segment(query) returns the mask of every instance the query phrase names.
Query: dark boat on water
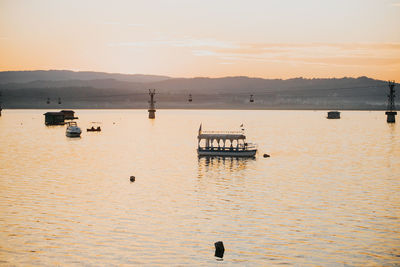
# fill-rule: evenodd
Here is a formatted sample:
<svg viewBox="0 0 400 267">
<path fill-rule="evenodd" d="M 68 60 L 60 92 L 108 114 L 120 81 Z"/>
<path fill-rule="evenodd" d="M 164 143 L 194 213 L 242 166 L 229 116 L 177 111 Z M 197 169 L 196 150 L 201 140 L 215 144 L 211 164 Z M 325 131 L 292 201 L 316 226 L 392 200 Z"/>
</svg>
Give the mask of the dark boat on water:
<svg viewBox="0 0 400 267">
<path fill-rule="evenodd" d="M 92 126 L 89 128 L 87 128 L 87 132 L 100 132 L 101 130 L 101 128 L 98 124 L 100 123 L 96 122 L 92 122 Z"/>
<path fill-rule="evenodd" d="M 340 112 L 338 111 L 329 111 L 328 114 L 327 119 L 340 119 Z"/>
<path fill-rule="evenodd" d="M 99 125 L 97 128 L 95 128 L 92 126 L 91 128 L 87 128 L 87 131 L 90 132 L 97 132 L 101 131 L 101 129 Z"/>
</svg>

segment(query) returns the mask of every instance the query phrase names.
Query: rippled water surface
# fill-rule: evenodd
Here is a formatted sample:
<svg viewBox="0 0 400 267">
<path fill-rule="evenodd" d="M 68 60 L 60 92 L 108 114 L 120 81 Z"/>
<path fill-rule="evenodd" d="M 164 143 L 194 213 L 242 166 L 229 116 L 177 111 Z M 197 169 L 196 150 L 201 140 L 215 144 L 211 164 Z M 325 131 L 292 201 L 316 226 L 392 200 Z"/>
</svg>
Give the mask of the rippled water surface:
<svg viewBox="0 0 400 267">
<path fill-rule="evenodd" d="M 384 112 L 343 111 L 341 120 L 326 120 L 326 111 L 215 111 L 157 110 L 155 121 L 147 119 L 147 110 L 77 110 L 78 124 L 84 131 L 81 138 L 75 139 L 65 137 L 65 126 L 45 127 L 43 110 L 5 110 L 0 118 L 0 265 L 84 265 L 88 266 L 135 265 L 247 265 L 321 265 L 325 266 L 358 265 L 400 265 L 400 121 L 393 125 L 386 124 Z M 198 158 L 196 152 L 196 135 L 201 121 L 205 130 L 236 130 L 240 124 L 244 123 L 248 140 L 259 144 L 257 159 Z M 223 262 L 214 257 L 214 242 L 222 240 L 226 249 Z M 92 121 L 100 121 L 103 131 L 99 133 L 85 131 Z M 130 175 L 137 176 L 134 184 L 129 181 Z M 271 154 L 271 158 L 262 158 L 263 153 Z"/>
</svg>

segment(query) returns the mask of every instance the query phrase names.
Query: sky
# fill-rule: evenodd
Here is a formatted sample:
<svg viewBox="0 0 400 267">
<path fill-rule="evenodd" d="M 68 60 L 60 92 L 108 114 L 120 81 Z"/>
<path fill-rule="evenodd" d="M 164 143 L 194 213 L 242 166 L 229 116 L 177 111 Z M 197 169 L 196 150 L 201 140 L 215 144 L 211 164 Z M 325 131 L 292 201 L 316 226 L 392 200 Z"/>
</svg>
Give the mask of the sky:
<svg viewBox="0 0 400 267">
<path fill-rule="evenodd" d="M 312 78 L 353 77 L 366 76 L 377 79 L 400 81 L 400 0 L 162 0 L 20 0 L 0 0 L 0 71 L 65 69 L 79 71 L 101 71 L 114 73 L 167 75 L 173 77 L 209 77 L 242 76 L 284 79 L 298 77 Z"/>
</svg>

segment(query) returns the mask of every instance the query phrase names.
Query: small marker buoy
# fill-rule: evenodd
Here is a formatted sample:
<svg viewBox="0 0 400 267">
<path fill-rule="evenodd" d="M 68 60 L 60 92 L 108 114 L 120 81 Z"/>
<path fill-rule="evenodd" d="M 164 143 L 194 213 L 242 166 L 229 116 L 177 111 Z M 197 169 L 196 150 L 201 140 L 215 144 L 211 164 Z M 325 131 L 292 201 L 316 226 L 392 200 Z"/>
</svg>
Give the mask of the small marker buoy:
<svg viewBox="0 0 400 267">
<path fill-rule="evenodd" d="M 223 258 L 224 252 L 225 251 L 224 246 L 222 241 L 219 241 L 214 243 L 215 249 L 215 257 Z"/>
<path fill-rule="evenodd" d="M 263 157 L 266 158 L 270 157 L 270 155 L 266 154 L 264 154 Z"/>
<path fill-rule="evenodd" d="M 135 181 L 135 176 L 130 176 L 130 181 L 133 182 Z"/>
</svg>

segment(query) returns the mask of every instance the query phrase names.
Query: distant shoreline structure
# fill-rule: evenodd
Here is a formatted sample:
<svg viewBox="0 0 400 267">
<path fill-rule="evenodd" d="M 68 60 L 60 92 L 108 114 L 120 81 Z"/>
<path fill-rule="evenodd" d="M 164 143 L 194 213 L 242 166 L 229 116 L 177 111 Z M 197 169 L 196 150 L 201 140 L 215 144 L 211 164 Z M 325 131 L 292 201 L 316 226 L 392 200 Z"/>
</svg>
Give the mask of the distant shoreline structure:
<svg viewBox="0 0 400 267">
<path fill-rule="evenodd" d="M 229 108 L 220 108 L 214 107 L 216 108 L 159 108 L 156 110 L 214 110 L 232 110 L 255 111 L 310 111 L 329 111 L 332 109 L 327 108 L 323 109 L 303 108 L 267 108 L 261 109 Z M 68 109 L 89 110 L 143 110 L 147 112 L 148 108 L 93 108 L 77 107 L 71 108 L 67 107 Z M 3 107 L 3 111 L 10 110 L 57 110 L 57 108 L 8 108 L 4 109 Z M 386 108 L 380 108 L 378 109 L 340 109 L 340 111 L 386 111 Z"/>
</svg>

